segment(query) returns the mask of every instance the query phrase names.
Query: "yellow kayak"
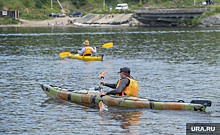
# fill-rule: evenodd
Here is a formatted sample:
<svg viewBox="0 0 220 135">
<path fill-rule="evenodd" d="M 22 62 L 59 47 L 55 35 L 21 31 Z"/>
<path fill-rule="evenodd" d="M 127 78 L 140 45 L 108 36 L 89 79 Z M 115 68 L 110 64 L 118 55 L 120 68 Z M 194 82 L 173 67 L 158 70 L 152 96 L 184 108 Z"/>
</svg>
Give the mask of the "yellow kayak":
<svg viewBox="0 0 220 135">
<path fill-rule="evenodd" d="M 79 60 L 92 61 L 99 61 L 103 60 L 103 55 L 93 56 L 81 56 L 78 54 L 69 54 L 69 58 L 78 59 Z"/>
</svg>

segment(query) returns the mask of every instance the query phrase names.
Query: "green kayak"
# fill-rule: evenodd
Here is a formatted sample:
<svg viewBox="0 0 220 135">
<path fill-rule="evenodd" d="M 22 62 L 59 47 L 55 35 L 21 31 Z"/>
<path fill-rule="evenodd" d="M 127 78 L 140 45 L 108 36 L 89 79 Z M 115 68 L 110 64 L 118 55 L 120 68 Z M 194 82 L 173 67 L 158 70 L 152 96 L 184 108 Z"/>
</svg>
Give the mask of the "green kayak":
<svg viewBox="0 0 220 135">
<path fill-rule="evenodd" d="M 136 108 L 148 108 L 152 109 L 169 110 L 184 110 L 201 111 L 205 111 L 206 107 L 210 107 L 211 105 L 211 101 L 207 100 L 193 100 L 189 103 L 185 103 L 184 101 L 164 101 L 141 98 L 129 96 L 123 96 L 107 95 L 102 97 L 102 102 L 107 105 L 110 106 L 116 106 Z M 82 103 L 91 104 L 98 104 L 100 101 L 100 95 L 99 97 L 100 91 L 100 87 L 96 88 L 91 88 L 83 90 L 70 90 L 63 88 L 55 86 L 45 84 L 41 84 L 40 83 L 41 87 L 48 97 L 53 98 L 58 98 L 69 101 Z"/>
</svg>

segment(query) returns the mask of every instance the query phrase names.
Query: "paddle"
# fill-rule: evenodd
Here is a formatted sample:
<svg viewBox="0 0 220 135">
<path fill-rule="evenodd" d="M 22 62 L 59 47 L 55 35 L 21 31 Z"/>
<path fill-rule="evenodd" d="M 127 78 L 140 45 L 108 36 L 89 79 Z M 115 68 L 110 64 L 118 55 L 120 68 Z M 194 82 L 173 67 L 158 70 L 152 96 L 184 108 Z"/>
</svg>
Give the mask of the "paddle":
<svg viewBox="0 0 220 135">
<path fill-rule="evenodd" d="M 58 55 L 61 57 L 66 57 L 70 55 L 72 53 L 70 52 L 63 52 Z"/>
<path fill-rule="evenodd" d="M 102 102 L 102 97 L 100 97 L 100 100 L 99 105 L 100 111 L 103 111 L 103 106 L 104 106 Z M 104 78 L 106 70 L 101 74 L 99 76 L 103 81 L 104 79 Z M 101 86 L 101 91 L 102 93 L 102 89 L 103 89 Z"/>
<path fill-rule="evenodd" d="M 98 48 L 102 47 L 105 48 L 109 48 L 113 46 L 113 42 L 110 42 L 106 43 L 101 46 L 95 47 Z"/>
<path fill-rule="evenodd" d="M 113 42 L 110 42 L 106 43 L 101 46 L 95 47 L 98 48 L 102 47 L 105 48 L 109 48 L 113 46 Z M 66 57 L 70 55 L 72 53 L 70 52 L 62 52 L 58 55 L 61 57 Z"/>
</svg>

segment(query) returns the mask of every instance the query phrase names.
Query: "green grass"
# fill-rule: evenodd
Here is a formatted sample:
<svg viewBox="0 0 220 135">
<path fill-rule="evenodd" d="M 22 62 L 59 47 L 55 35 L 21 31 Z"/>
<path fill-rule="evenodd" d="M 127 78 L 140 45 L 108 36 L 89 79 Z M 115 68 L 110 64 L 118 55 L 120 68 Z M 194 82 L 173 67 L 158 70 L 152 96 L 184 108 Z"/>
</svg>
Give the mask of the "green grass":
<svg viewBox="0 0 220 135">
<path fill-rule="evenodd" d="M 15 19 L 15 18 L 6 17 L 4 18 L 0 18 L 0 25 L 14 24 L 17 24 L 21 22 L 21 21 Z"/>
<path fill-rule="evenodd" d="M 220 6 L 216 6 L 215 5 L 214 10 L 206 12 L 202 14 L 201 18 L 205 18 L 206 16 L 217 15 L 215 14 L 220 13 Z M 213 7 L 212 6 L 212 8 L 213 8 Z"/>
<path fill-rule="evenodd" d="M 103 10 L 103 0 L 87 0 L 87 2 L 85 6 L 81 6 L 78 10 L 74 4 L 73 6 L 72 0 L 58 0 L 60 1 L 62 6 L 65 10 L 67 15 L 73 12 L 82 12 L 84 16 L 85 15 L 89 13 L 106 14 L 130 13 L 132 13 L 132 10 L 137 9 L 141 9 L 145 10 L 147 4 L 148 6 L 148 10 L 152 10 L 164 8 L 193 8 L 194 6 L 194 0 L 142 0 L 142 5 L 139 5 L 140 0 L 106 0 L 105 5 L 105 10 Z M 31 20 L 44 20 L 49 18 L 45 14 L 56 13 L 61 12 L 61 8 L 56 0 L 53 0 L 53 9 L 51 9 L 51 0 L 47 0 L 46 3 L 42 4 L 42 8 L 36 8 L 35 6 L 36 0 L 0 0 L 0 8 L 2 9 L 15 10 L 19 10 L 19 14 L 20 18 Z M 119 3 L 128 3 L 129 9 L 128 11 L 120 10 L 116 11 L 115 8 Z M 220 8 L 218 5 L 213 11 L 207 12 L 203 14 L 201 18 L 218 13 L 220 13 Z M 6 19 L 1 19 L 1 23 L 6 23 L 6 22 L 10 23 L 13 22 Z M 201 7 L 198 3 L 202 1 L 202 0 L 198 1 L 196 1 L 196 8 L 201 8 Z M 215 4 L 220 4 L 220 0 L 215 0 Z M 112 11 L 110 11 L 109 6 L 112 6 Z M 214 8 L 211 6 L 205 6 L 208 8 Z"/>
</svg>

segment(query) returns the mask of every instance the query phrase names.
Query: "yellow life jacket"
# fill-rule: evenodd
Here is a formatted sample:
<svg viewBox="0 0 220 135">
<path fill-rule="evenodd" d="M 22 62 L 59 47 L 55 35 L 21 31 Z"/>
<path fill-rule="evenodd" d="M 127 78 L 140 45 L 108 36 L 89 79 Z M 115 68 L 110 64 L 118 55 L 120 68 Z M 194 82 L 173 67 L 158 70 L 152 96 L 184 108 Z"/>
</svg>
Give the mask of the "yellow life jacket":
<svg viewBox="0 0 220 135">
<path fill-rule="evenodd" d="M 90 47 L 84 47 L 87 49 L 83 52 L 82 56 L 87 55 L 91 55 L 92 57 L 92 48 Z"/>
<path fill-rule="evenodd" d="M 124 93 L 129 96 L 132 96 L 137 97 L 138 95 L 139 87 L 137 81 L 128 77 L 125 77 L 130 80 L 130 84 L 122 91 L 122 96 L 124 96 Z M 117 83 L 117 84 L 116 88 L 118 88 L 119 85 L 121 81 L 120 79 Z M 115 95 L 120 95 L 118 94 L 117 94 Z"/>
</svg>

